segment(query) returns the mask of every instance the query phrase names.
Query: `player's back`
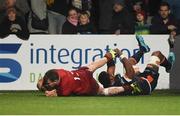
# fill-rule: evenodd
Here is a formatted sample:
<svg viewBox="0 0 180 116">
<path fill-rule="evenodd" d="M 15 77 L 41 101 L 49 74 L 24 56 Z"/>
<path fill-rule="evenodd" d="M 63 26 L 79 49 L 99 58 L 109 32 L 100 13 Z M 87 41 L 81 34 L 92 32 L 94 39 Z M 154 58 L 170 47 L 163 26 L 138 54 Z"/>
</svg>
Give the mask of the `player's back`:
<svg viewBox="0 0 180 116">
<path fill-rule="evenodd" d="M 78 70 L 72 71 L 68 71 L 63 69 L 55 70 L 57 71 L 60 78 L 59 88 L 58 93 L 58 95 L 66 96 L 71 95 L 92 95 L 96 94 L 98 89 L 98 85 L 96 81 L 92 76 L 92 73 L 88 71 L 87 72 L 87 68 L 85 69 L 86 68 L 81 68 Z"/>
<path fill-rule="evenodd" d="M 73 71 L 72 71 L 74 75 L 74 78 L 78 78 L 80 79 L 79 81 L 81 85 L 81 91 L 77 91 L 78 94 L 83 95 L 96 95 L 99 88 L 99 86 L 97 82 L 93 77 L 93 73 L 89 71 L 87 67 L 81 67 L 80 69 Z"/>
</svg>

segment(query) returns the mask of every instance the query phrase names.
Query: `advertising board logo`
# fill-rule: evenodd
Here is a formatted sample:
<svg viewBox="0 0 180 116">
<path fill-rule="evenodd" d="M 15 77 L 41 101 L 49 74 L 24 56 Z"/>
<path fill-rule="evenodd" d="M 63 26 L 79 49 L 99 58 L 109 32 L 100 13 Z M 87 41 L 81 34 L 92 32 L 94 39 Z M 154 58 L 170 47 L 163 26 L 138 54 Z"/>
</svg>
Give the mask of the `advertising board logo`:
<svg viewBox="0 0 180 116">
<path fill-rule="evenodd" d="M 14 59 L 10 58 L 0 58 L 0 83 L 8 83 L 13 82 L 19 79 L 22 72 L 22 68 L 19 62 Z M 4 55 L 3 54 L 9 55 L 13 54 L 17 54 L 18 51 L 21 46 L 21 44 L 0 44 L 0 57 Z"/>
</svg>

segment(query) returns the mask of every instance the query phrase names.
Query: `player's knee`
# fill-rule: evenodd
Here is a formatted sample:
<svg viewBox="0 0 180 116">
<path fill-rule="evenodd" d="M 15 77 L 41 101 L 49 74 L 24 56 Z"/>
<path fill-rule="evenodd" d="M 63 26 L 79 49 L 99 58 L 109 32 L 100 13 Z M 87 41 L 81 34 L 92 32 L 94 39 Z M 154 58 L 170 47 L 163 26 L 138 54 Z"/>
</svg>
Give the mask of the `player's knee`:
<svg viewBox="0 0 180 116">
<path fill-rule="evenodd" d="M 159 58 L 161 62 L 165 57 L 160 51 L 156 51 L 152 53 L 152 56 L 155 56 Z"/>
<path fill-rule="evenodd" d="M 161 61 L 159 57 L 154 55 L 155 56 L 151 56 L 150 61 L 149 59 L 148 67 L 152 65 L 154 65 L 158 67 L 160 63 L 160 61 Z"/>
<path fill-rule="evenodd" d="M 152 53 L 152 56 L 158 56 L 162 54 L 160 51 L 156 51 Z"/>
</svg>

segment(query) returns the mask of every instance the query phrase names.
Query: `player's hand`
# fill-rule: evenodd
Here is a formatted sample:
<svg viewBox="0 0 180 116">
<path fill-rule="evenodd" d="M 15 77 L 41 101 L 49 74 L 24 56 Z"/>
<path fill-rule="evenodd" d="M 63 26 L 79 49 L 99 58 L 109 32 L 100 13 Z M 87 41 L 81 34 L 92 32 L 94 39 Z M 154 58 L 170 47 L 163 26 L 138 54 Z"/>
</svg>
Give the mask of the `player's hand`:
<svg viewBox="0 0 180 116">
<path fill-rule="evenodd" d="M 56 97 L 57 95 L 57 91 L 55 89 L 51 91 L 45 91 L 45 95 L 48 97 Z"/>
<path fill-rule="evenodd" d="M 116 56 L 119 57 L 122 55 L 121 49 L 120 51 L 117 47 L 115 50 L 114 48 L 114 52 L 116 52 Z"/>
</svg>

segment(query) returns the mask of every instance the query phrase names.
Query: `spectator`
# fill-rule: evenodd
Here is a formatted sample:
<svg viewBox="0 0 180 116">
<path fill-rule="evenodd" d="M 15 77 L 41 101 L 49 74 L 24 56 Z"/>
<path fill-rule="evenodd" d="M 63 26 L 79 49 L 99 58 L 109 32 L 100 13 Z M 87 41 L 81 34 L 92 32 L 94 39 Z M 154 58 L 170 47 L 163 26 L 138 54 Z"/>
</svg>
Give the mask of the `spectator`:
<svg viewBox="0 0 180 116">
<path fill-rule="evenodd" d="M 129 12 L 131 12 L 138 11 L 139 13 L 139 9 L 141 12 L 141 10 L 146 11 L 147 10 L 146 7 L 147 4 L 145 3 L 149 0 L 124 0 L 125 5 L 127 8 Z"/>
<path fill-rule="evenodd" d="M 113 35 L 114 34 L 134 34 L 135 30 L 134 32 L 134 27 L 135 21 L 133 19 L 132 13 L 131 15 L 126 8 L 123 0 L 115 0 L 115 3 L 113 8 L 114 10 L 114 14 L 112 19 L 112 23 L 111 27 Z"/>
<path fill-rule="evenodd" d="M 141 7 L 143 6 L 142 3 L 143 5 L 142 0 L 134 0 L 136 1 L 132 1 L 134 2 L 133 5 L 133 11 L 138 12 L 143 11 L 141 10 L 145 10 Z"/>
<path fill-rule="evenodd" d="M 48 2 L 47 1 L 48 9 L 48 13 L 49 25 L 50 23 L 49 28 L 49 33 L 52 34 L 61 34 L 62 32 L 62 27 L 65 21 L 66 21 L 66 17 L 69 5 L 68 6 L 68 1 L 66 0 L 47 0 Z"/>
<path fill-rule="evenodd" d="M 99 32 L 102 34 L 110 34 L 111 32 L 111 27 L 113 12 L 112 7 L 113 9 L 113 6 L 114 0 L 99 0 Z"/>
<path fill-rule="evenodd" d="M 6 8 L 5 10 L 4 0 L 0 0 L 0 22 L 1 24 L 6 14 Z"/>
<path fill-rule="evenodd" d="M 28 26 L 30 33 L 35 34 L 44 34 L 48 33 L 48 28 L 47 24 L 48 26 L 47 13 L 47 8 L 45 0 L 30 0 L 31 10 L 31 12 L 29 16 Z M 40 28 L 43 26 L 45 28 Z M 39 25 L 36 24 L 39 23 Z M 39 26 L 40 25 L 42 26 Z"/>
<path fill-rule="evenodd" d="M 146 17 L 144 12 L 142 10 L 141 12 L 137 12 L 136 15 L 136 19 L 135 30 L 135 34 L 142 35 L 146 34 L 150 34 L 149 26 L 146 22 Z"/>
<path fill-rule="evenodd" d="M 162 2 L 160 6 L 159 13 L 159 15 L 155 16 L 152 20 L 152 25 L 150 29 L 152 34 L 173 34 L 174 36 L 179 32 L 179 28 L 178 28 L 176 19 L 170 14 L 170 7 L 168 3 L 166 2 Z"/>
<path fill-rule="evenodd" d="M 78 15 L 82 12 L 89 12 L 87 13 L 91 15 L 90 20 L 94 25 L 95 23 L 97 27 L 98 23 L 98 18 L 97 20 L 98 16 L 97 17 L 98 13 L 98 9 L 97 11 L 98 7 L 98 3 L 97 5 L 98 1 L 99 0 L 70 0 L 70 6 L 71 8 L 75 8 L 77 10 L 78 14 Z"/>
<path fill-rule="evenodd" d="M 8 36 L 10 34 L 16 34 L 19 38 L 24 40 L 28 40 L 29 36 L 29 33 L 25 22 L 19 15 L 18 17 L 15 9 L 16 8 L 9 8 L 7 11 L 7 15 L 3 21 L 0 25 L 0 38 L 4 38 Z"/>
<path fill-rule="evenodd" d="M 147 7 L 147 3 L 145 3 L 149 0 L 123 0 L 125 1 L 125 5 L 129 12 L 133 14 L 133 16 L 134 20 L 133 18 L 134 22 L 136 20 L 136 16 L 138 12 L 144 12 L 145 18 L 146 16 L 148 20 L 149 17 L 148 16 L 147 9 L 148 11 Z M 149 21 L 148 23 L 150 23 Z"/>
<path fill-rule="evenodd" d="M 89 14 L 86 12 L 82 12 L 80 15 L 79 19 L 78 32 L 78 33 L 83 34 L 95 34 L 96 30 L 95 32 L 95 28 L 92 23 L 91 23 L 89 18 L 90 18 Z"/>
<path fill-rule="evenodd" d="M 72 7 L 76 8 L 78 12 L 86 11 L 90 12 L 90 11 L 92 7 L 92 0 L 70 0 L 70 2 L 72 6 Z"/>
<path fill-rule="evenodd" d="M 25 16 L 26 23 L 28 23 L 29 15 L 30 11 L 30 7 L 28 1 L 29 0 L 16 0 L 16 9 L 18 12 L 18 8 L 21 13 L 24 18 Z"/>
<path fill-rule="evenodd" d="M 76 9 L 73 8 L 69 10 L 67 19 L 65 23 L 63 25 L 62 30 L 62 34 L 77 34 L 78 32 L 78 26 L 77 28 L 78 22 L 78 13 Z"/>
<path fill-rule="evenodd" d="M 0 0 L 0 24 L 6 15 L 6 10 L 9 8 L 14 7 L 16 9 L 17 13 L 17 15 L 22 17 L 22 19 L 23 17 L 25 21 L 26 20 L 29 12 L 30 10 L 28 5 L 27 0 Z"/>
<path fill-rule="evenodd" d="M 136 0 L 124 0 L 124 3 L 126 7 L 129 12 L 134 12 L 134 11 L 133 7 L 136 2 Z"/>
<path fill-rule="evenodd" d="M 163 0 L 148 0 L 148 7 L 147 5 L 148 9 L 149 15 L 150 16 L 152 17 L 157 15 L 159 10 L 159 7 L 162 1 Z"/>
<path fill-rule="evenodd" d="M 93 24 L 94 26 L 95 24 L 96 32 L 99 26 L 99 0 L 92 0 L 92 7 L 90 12 L 91 18 L 90 16 L 90 20 Z"/>
<path fill-rule="evenodd" d="M 145 0 L 133 0 L 133 10 L 135 18 L 136 20 L 136 16 L 137 12 L 139 12 L 143 11 L 146 17 L 147 17 L 147 13 L 146 15 L 147 11 Z"/>
<path fill-rule="evenodd" d="M 174 16 L 178 21 L 180 24 L 180 1 L 178 0 L 162 0 L 168 2 L 170 6 L 171 11 Z"/>
</svg>

